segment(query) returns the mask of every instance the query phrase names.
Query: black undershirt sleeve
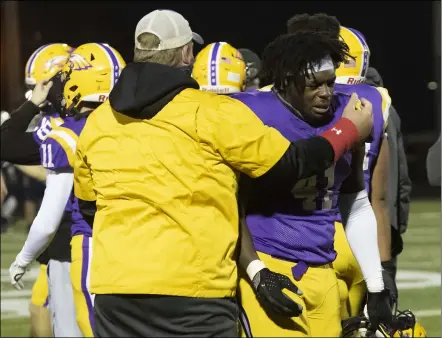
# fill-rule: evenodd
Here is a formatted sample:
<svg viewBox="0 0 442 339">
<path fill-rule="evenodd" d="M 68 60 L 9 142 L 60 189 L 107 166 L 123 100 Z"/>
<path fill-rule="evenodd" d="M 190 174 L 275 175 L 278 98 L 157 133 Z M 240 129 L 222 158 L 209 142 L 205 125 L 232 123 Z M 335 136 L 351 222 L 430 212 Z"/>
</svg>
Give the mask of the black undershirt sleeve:
<svg viewBox="0 0 442 339">
<path fill-rule="evenodd" d="M 35 140 L 31 132 L 26 132 L 27 128 L 34 117 L 40 111 L 39 107 L 34 104 L 30 101 L 27 101 L 11 114 L 11 118 L 4 122 L 1 127 L 1 141 L 0 145 L 1 149 L 1 161 L 6 161 L 13 164 L 26 165 L 40 165 L 41 163 L 38 143 Z"/>
</svg>

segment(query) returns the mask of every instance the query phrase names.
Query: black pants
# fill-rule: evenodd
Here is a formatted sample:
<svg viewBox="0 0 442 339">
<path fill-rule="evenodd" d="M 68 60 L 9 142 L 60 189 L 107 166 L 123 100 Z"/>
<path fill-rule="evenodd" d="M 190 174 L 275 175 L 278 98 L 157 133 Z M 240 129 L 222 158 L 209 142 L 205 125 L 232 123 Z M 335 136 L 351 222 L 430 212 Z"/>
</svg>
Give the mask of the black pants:
<svg viewBox="0 0 442 339">
<path fill-rule="evenodd" d="M 234 299 L 222 299 L 198 298 L 157 295 L 112 295 L 96 295 L 94 300 L 95 330 L 95 337 L 200 337 L 238 337 L 238 307 Z"/>
</svg>

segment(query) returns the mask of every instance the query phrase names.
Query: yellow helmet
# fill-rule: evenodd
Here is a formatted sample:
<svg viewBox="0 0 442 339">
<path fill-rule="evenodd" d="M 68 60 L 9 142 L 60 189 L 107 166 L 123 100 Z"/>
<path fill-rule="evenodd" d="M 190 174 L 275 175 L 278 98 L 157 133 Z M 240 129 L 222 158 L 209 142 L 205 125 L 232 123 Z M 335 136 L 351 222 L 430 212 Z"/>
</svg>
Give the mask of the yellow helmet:
<svg viewBox="0 0 442 339">
<path fill-rule="evenodd" d="M 340 65 L 340 66 L 336 71 L 337 78 L 335 82 L 343 84 L 355 84 L 363 82 L 365 79 L 369 64 L 370 51 L 364 36 L 358 31 L 354 29 L 341 26 L 340 33 L 341 38 L 349 47 L 350 55 L 356 59 L 348 59 Z"/>
<path fill-rule="evenodd" d="M 78 107 L 81 102 L 104 102 L 107 98 L 113 87 L 116 83 L 122 71 L 126 64 L 119 52 L 105 43 L 87 43 L 76 48 L 69 57 L 68 61 L 63 69 L 64 85 L 63 91 L 64 105 L 68 112 L 74 108 Z"/>
<path fill-rule="evenodd" d="M 426 337 L 426 332 L 422 325 L 418 323 L 413 313 L 409 310 L 405 311 L 397 311 L 397 314 L 393 316 L 393 326 L 388 326 L 381 324 L 377 327 L 375 333 L 369 332 L 370 324 L 369 320 L 366 316 L 362 315 L 358 317 L 352 317 L 347 319 L 342 322 L 342 336 L 345 338 L 366 338 L 370 337 L 383 338 L 422 338 Z"/>
<path fill-rule="evenodd" d="M 73 48 L 66 44 L 60 43 L 52 43 L 40 47 L 35 51 L 33 53 L 26 64 L 25 73 L 25 84 L 28 89 L 32 89 L 35 85 L 37 83 L 44 79 L 48 79 L 52 77 L 63 68 Z"/>
<path fill-rule="evenodd" d="M 225 94 L 241 92 L 245 90 L 246 70 L 246 65 L 240 52 L 229 44 L 225 42 L 217 42 L 208 45 L 197 54 L 193 67 L 192 76 L 198 83 L 201 90 L 221 94 Z"/>
</svg>

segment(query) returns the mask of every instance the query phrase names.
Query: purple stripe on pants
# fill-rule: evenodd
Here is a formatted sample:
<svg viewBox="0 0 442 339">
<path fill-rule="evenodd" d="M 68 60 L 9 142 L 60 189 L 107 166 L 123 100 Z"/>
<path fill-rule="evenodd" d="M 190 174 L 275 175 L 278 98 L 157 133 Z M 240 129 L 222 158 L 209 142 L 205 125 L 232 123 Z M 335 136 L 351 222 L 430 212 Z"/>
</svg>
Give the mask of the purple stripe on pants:
<svg viewBox="0 0 442 339">
<path fill-rule="evenodd" d="M 89 268 L 89 252 L 90 248 L 89 245 L 89 241 L 90 237 L 83 236 L 83 241 L 82 248 L 83 252 L 82 257 L 82 263 L 81 284 L 81 288 L 87 304 L 89 319 L 92 329 L 96 328 L 95 327 L 93 309 L 92 299 L 87 286 L 87 276 Z"/>
</svg>

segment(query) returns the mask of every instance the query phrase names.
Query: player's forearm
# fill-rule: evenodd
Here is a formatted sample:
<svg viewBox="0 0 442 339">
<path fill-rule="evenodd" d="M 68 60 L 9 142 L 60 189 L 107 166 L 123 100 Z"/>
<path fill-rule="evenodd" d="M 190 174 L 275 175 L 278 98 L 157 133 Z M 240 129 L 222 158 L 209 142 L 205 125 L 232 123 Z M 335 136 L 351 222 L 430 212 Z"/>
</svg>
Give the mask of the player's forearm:
<svg viewBox="0 0 442 339">
<path fill-rule="evenodd" d="M 17 257 L 17 261 L 23 266 L 27 266 L 45 250 L 50 243 L 58 228 L 64 212 L 67 203 L 72 190 L 73 180 L 73 173 L 59 173 L 49 172 L 47 179 L 46 188 L 42 203 L 37 215 L 32 224 L 26 241 L 22 250 Z"/>
<path fill-rule="evenodd" d="M 1 184 L 0 182 L 1 196 L 0 205 L 2 205 L 5 198 L 6 198 L 7 194 L 7 189 L 2 173 L 0 176 Z"/>
<path fill-rule="evenodd" d="M 347 238 L 351 248 L 358 262 L 367 285 L 368 292 L 379 292 L 383 290 L 384 286 L 382 274 L 382 269 L 378 245 L 378 240 L 376 220 L 373 210 L 368 199 L 368 194 L 364 191 L 352 194 L 344 194 L 339 197 L 339 209 L 345 226 Z"/>
<path fill-rule="evenodd" d="M 391 228 L 389 215 L 388 202 L 383 199 L 374 199 L 373 198 L 371 202 L 376 219 L 378 235 L 378 244 L 380 256 L 382 262 L 391 260 Z"/>
<path fill-rule="evenodd" d="M 47 181 L 46 180 L 47 173 L 43 166 L 31 166 L 17 165 L 14 167 L 16 167 L 21 171 L 27 175 L 39 181 L 43 182 Z"/>
</svg>

